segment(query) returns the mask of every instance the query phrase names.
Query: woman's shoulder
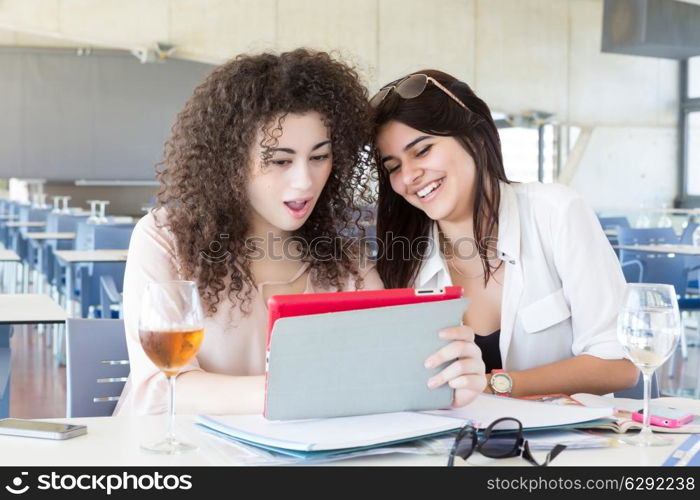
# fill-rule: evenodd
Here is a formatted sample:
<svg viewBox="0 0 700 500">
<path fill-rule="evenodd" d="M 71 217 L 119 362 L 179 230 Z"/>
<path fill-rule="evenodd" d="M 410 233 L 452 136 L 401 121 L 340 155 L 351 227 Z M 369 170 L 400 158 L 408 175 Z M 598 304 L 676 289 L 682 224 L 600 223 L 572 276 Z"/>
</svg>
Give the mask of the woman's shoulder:
<svg viewBox="0 0 700 500">
<path fill-rule="evenodd" d="M 583 197 L 570 187 L 562 184 L 553 183 L 545 184 L 537 182 L 525 183 L 512 184 L 517 200 L 518 210 L 521 215 L 521 220 L 530 220 L 539 225 L 559 226 L 566 223 L 572 213 L 583 213 L 592 211 Z"/>
<path fill-rule="evenodd" d="M 579 200 L 583 200 L 582 196 L 573 189 L 563 184 L 554 183 L 529 182 L 531 183 L 514 183 L 510 185 L 518 197 L 522 202 L 526 202 L 534 207 L 542 206 L 546 208 L 561 208 Z"/>
<path fill-rule="evenodd" d="M 174 248 L 174 236 L 167 226 L 167 212 L 165 208 L 161 207 L 151 210 L 138 221 L 134 228 L 132 239 L 136 238 L 142 240 L 152 240 L 156 242 L 160 245 L 169 249 Z"/>
</svg>

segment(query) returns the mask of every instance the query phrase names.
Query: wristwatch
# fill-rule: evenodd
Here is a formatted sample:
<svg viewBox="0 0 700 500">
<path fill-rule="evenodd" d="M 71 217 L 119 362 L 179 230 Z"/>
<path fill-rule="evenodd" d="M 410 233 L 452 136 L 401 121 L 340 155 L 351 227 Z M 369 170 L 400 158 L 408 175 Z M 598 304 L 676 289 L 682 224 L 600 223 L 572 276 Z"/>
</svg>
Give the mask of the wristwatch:
<svg viewBox="0 0 700 500">
<path fill-rule="evenodd" d="M 502 369 L 495 369 L 490 373 L 492 374 L 490 379 L 489 384 L 494 394 L 507 397 L 511 395 L 513 383 L 512 378 Z"/>
</svg>

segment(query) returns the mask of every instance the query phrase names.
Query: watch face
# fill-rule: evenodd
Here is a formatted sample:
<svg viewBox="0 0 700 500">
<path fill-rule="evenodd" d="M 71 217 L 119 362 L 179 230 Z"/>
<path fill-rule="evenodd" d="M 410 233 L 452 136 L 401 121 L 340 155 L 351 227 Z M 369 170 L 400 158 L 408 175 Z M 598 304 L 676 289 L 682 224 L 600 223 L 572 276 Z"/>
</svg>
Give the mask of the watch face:
<svg viewBox="0 0 700 500">
<path fill-rule="evenodd" d="M 491 384 L 494 391 L 502 393 L 507 393 L 511 391 L 511 382 L 508 376 L 501 374 L 494 374 L 491 379 Z"/>
</svg>

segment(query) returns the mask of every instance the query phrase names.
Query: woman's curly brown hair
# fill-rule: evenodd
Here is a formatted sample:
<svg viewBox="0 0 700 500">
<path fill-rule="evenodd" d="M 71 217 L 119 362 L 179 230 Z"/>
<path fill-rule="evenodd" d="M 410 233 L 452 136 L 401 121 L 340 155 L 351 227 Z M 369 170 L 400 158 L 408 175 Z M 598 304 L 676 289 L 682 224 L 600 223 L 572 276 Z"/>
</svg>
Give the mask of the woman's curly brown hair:
<svg viewBox="0 0 700 500">
<path fill-rule="evenodd" d="M 363 205 L 372 202 L 366 180 L 368 160 L 365 148 L 372 129 L 366 91 L 354 69 L 334 59 L 327 53 L 298 49 L 280 54 L 242 55 L 216 68 L 197 88 L 177 118 L 165 147 L 163 162 L 158 163 L 157 176 L 161 184 L 156 208 L 166 208 L 167 218 L 163 225 L 173 233 L 176 243 L 176 261 L 183 279 L 195 280 L 210 314 L 216 311 L 229 276 L 227 297 L 247 312 L 254 284 L 249 261 L 255 250 L 244 242 L 249 229 L 250 209 L 246 193 L 250 171 L 252 147 L 259 131 L 263 132 L 262 149 L 275 147 L 281 128 L 281 118 L 290 113 L 318 112 L 330 130 L 333 155 L 332 172 L 311 215 L 302 227 L 292 235 L 302 244 L 303 261 L 310 262 L 313 280 L 317 283 L 339 289 L 350 273 L 362 287 L 358 268 L 359 246 L 348 244 L 347 236 L 364 236 L 360 220 L 364 212 Z M 227 258 L 210 258 L 213 249 Z"/>
</svg>

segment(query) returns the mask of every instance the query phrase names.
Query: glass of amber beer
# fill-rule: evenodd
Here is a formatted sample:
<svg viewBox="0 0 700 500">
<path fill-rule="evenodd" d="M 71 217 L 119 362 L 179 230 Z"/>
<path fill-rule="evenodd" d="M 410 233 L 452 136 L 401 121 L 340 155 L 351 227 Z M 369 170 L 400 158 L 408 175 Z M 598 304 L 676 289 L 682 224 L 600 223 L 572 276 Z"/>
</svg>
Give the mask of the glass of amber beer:
<svg viewBox="0 0 700 500">
<path fill-rule="evenodd" d="M 202 309 L 196 284 L 191 281 L 150 282 L 144 293 L 139 321 L 139 334 L 142 347 L 149 358 L 167 377 L 169 385 L 169 412 L 166 437 L 156 442 L 142 445 L 143 450 L 164 454 L 178 454 L 195 450 L 196 446 L 180 441 L 174 434 L 175 394 L 175 379 L 185 365 L 193 359 L 201 345 L 204 333 Z"/>
</svg>

